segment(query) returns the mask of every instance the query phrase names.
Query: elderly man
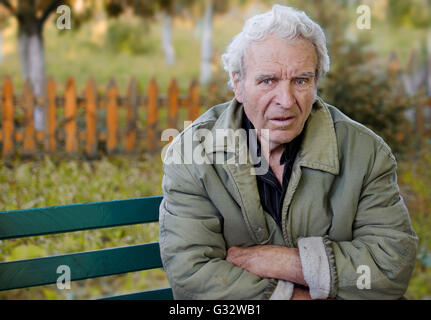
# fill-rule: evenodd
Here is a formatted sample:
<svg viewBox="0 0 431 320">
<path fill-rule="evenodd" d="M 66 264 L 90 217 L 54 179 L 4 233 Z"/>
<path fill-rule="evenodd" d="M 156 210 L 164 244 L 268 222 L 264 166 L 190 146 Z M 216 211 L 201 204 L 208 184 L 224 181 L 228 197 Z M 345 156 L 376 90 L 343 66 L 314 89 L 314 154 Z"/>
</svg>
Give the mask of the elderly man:
<svg viewBox="0 0 431 320">
<path fill-rule="evenodd" d="M 394 299 L 403 298 L 415 263 L 417 238 L 412 228 L 407 209 L 399 193 L 396 175 L 396 160 L 383 140 L 367 128 L 349 118 L 317 97 L 317 84 L 330 67 L 323 30 L 302 12 L 276 4 L 271 11 L 249 18 L 242 32 L 235 37 L 222 57 L 235 95 L 232 101 L 213 107 L 176 137 L 166 152 L 163 183 L 164 198 L 160 207 L 160 244 L 162 260 L 175 297 L 179 299 Z M 214 139 L 219 132 L 225 132 L 223 139 Z M 245 149 L 247 161 L 238 159 Z M 246 139 L 238 133 L 240 129 L 247 132 Z"/>
</svg>

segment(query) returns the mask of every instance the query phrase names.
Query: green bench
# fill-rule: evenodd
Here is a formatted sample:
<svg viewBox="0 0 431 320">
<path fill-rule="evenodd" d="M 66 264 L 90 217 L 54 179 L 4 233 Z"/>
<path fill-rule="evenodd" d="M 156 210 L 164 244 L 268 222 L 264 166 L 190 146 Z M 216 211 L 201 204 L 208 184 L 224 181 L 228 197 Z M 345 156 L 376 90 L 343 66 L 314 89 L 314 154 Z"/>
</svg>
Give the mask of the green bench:
<svg viewBox="0 0 431 320">
<path fill-rule="evenodd" d="M 158 222 L 159 208 L 162 196 L 100 202 L 0 212 L 0 240 L 78 231 L 146 223 Z M 0 262 L 0 291 L 38 286 L 57 283 L 59 276 L 57 268 L 64 265 L 70 268 L 70 280 L 74 281 L 158 268 L 162 267 L 158 242 L 149 243 L 105 249 L 31 259 Z M 173 300 L 172 291 L 169 287 L 159 289 L 107 297 L 101 297 L 105 299 Z"/>
</svg>

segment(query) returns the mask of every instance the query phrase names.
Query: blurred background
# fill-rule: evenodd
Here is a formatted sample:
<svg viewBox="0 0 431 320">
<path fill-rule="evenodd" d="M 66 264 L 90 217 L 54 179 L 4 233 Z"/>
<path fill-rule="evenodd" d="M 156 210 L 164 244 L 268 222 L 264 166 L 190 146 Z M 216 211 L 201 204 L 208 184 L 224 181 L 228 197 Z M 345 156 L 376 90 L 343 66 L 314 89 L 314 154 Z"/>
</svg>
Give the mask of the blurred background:
<svg viewBox="0 0 431 320">
<path fill-rule="evenodd" d="M 0 211 L 160 195 L 163 172 L 160 153 L 167 141 L 161 141 L 161 132 L 167 128 L 183 129 L 185 120 L 192 120 L 213 105 L 230 99 L 234 96 L 227 86 L 228 76 L 223 69 L 220 57 L 233 36 L 240 32 L 246 18 L 269 10 L 276 2 L 302 9 L 325 29 L 332 69 L 319 85 L 319 95 L 351 117 L 375 131 L 389 144 L 398 160 L 398 179 L 401 193 L 409 209 L 413 225 L 420 239 L 416 267 L 406 296 L 411 299 L 431 299 L 431 267 L 426 265 L 431 246 L 431 0 L 373 0 L 301 0 L 272 1 L 266 0 L 94 0 L 55 1 L 51 0 L 0 0 Z M 5 261 L 157 241 L 159 227 L 154 224 L 0 241 L 0 261 Z M 55 285 L 0 292 L 0 299 L 84 299 L 167 286 L 168 282 L 162 270 L 150 270 L 128 274 L 74 282 L 71 290 L 58 290 Z"/>
</svg>

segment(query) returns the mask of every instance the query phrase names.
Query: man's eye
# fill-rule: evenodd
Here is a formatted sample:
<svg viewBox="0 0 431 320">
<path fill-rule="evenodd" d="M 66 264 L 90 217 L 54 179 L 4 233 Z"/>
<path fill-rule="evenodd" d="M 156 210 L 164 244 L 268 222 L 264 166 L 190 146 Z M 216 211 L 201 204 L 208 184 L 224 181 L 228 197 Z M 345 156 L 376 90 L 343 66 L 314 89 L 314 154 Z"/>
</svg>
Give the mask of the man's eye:
<svg viewBox="0 0 431 320">
<path fill-rule="evenodd" d="M 300 85 L 304 85 L 308 83 L 308 79 L 296 79 L 295 82 L 295 84 Z"/>
<path fill-rule="evenodd" d="M 261 81 L 263 82 L 262 83 L 266 84 L 267 85 L 274 83 L 273 82 L 273 80 L 271 79 L 265 79 Z"/>
</svg>

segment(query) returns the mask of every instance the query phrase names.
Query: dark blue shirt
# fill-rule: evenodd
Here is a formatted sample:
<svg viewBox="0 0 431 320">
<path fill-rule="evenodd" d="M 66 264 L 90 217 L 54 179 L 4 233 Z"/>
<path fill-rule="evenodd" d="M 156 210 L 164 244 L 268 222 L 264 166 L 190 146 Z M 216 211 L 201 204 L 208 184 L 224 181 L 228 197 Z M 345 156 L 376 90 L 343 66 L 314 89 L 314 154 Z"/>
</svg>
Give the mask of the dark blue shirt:
<svg viewBox="0 0 431 320">
<path fill-rule="evenodd" d="M 280 159 L 280 165 L 285 164 L 283 174 L 282 183 L 281 185 L 271 168 L 264 174 L 256 175 L 257 183 L 260 199 L 263 209 L 269 213 L 281 228 L 282 223 L 281 219 L 282 215 L 281 214 L 284 197 L 286 193 L 291 174 L 294 161 L 303 139 L 303 132 L 290 142 L 285 144 L 285 148 Z M 254 145 L 257 157 L 261 157 L 261 153 L 260 144 L 253 133 L 253 136 L 250 131 L 254 129 L 254 126 L 243 111 L 243 119 L 242 126 L 247 131 L 248 143 L 249 146 Z M 254 167 L 260 167 L 261 163 L 257 163 Z"/>
</svg>

